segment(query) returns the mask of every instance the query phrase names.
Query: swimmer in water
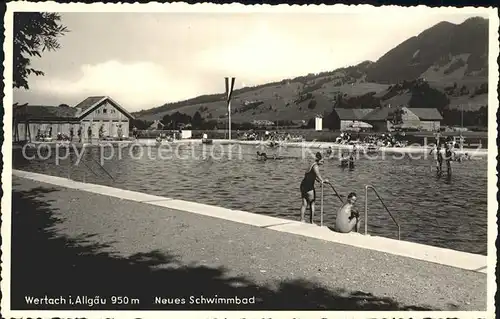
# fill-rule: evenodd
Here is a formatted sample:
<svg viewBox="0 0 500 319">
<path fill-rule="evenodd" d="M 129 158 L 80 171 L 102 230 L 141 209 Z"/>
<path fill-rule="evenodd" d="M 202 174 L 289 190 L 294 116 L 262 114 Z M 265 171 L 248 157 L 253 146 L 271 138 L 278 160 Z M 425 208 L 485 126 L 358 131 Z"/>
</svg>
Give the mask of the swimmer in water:
<svg viewBox="0 0 500 319">
<path fill-rule="evenodd" d="M 162 143 L 162 137 L 161 136 L 157 136 L 156 140 L 156 144 L 159 145 Z"/>
<path fill-rule="evenodd" d="M 349 167 L 349 169 L 354 169 L 354 156 L 353 152 L 351 152 L 346 156 L 343 155 L 341 161 L 341 166 L 342 168 Z"/>
<path fill-rule="evenodd" d="M 451 143 L 447 143 L 446 145 L 445 143 L 445 157 L 447 168 L 447 172 L 448 176 L 451 176 L 451 160 L 452 162 L 454 152 L 452 150 L 452 145 Z"/>
<path fill-rule="evenodd" d="M 269 159 L 273 159 L 275 160 L 277 159 L 276 154 L 275 156 L 274 154 L 272 158 L 268 157 L 266 153 L 262 152 L 262 153 L 259 151 L 257 151 L 257 159 L 259 160 L 263 160 L 265 161 Z"/>
<path fill-rule="evenodd" d="M 268 158 L 266 153 L 262 152 L 262 153 L 259 151 L 257 151 L 257 159 L 260 160 L 267 160 Z"/>
<path fill-rule="evenodd" d="M 333 151 L 331 146 L 330 145 L 326 152 L 326 154 L 329 158 L 330 156 L 331 158 Z"/>
<path fill-rule="evenodd" d="M 462 154 L 458 155 L 457 156 L 455 152 L 455 156 L 454 160 L 460 163 L 466 160 L 471 160 L 471 156 L 467 153 Z"/>
<path fill-rule="evenodd" d="M 337 213 L 336 219 L 335 230 L 342 233 L 349 233 L 354 229 L 355 232 L 358 232 L 360 223 L 359 212 L 353 207 L 357 199 L 355 192 L 351 192 L 347 198 L 347 202 L 341 207 Z"/>
<path fill-rule="evenodd" d="M 309 168 L 306 172 L 302 181 L 300 185 L 300 189 L 302 201 L 301 211 L 301 222 L 305 222 L 305 212 L 308 204 L 310 208 L 310 222 L 312 225 L 314 216 L 315 208 L 316 191 L 315 190 L 315 182 L 317 181 L 321 183 L 326 183 L 329 181 L 321 177 L 319 170 L 319 166 L 324 163 L 323 157 L 320 152 L 316 152 L 315 161 Z"/>
<path fill-rule="evenodd" d="M 439 144 L 437 144 L 437 146 L 433 149 L 430 151 L 429 155 L 430 155 L 434 152 L 436 152 L 436 164 L 437 174 L 441 174 L 442 172 L 442 168 L 443 156 L 441 152 L 441 148 Z"/>
<path fill-rule="evenodd" d="M 348 159 L 348 163 L 349 169 L 354 169 L 354 154 L 352 151 L 349 155 Z"/>
</svg>

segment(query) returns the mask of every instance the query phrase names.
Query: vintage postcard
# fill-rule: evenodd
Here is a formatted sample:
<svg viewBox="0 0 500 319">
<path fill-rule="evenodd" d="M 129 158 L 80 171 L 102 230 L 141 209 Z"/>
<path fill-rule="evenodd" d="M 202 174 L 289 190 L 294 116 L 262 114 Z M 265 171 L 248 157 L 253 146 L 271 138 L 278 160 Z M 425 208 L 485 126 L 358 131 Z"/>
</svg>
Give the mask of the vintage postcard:
<svg viewBox="0 0 500 319">
<path fill-rule="evenodd" d="M 496 285 L 497 136 L 499 23 L 497 9 L 476 7 L 320 6 L 261 6 L 198 4 L 74 4 L 10 2 L 4 20 L 4 130 L 2 182 L 2 316 L 9 318 L 33 317 L 140 318 L 494 318 Z"/>
</svg>

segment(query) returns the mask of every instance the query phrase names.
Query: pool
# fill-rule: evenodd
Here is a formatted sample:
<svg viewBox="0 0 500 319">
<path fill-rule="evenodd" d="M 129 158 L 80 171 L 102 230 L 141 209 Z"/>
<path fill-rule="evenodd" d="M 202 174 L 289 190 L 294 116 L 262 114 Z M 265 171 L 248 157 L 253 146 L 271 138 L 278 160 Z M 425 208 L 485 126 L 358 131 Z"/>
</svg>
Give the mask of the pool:
<svg viewBox="0 0 500 319">
<path fill-rule="evenodd" d="M 278 153 L 282 160 L 256 161 L 256 146 L 246 145 L 222 145 L 182 144 L 166 150 L 155 147 L 129 147 L 121 149 L 119 157 L 116 146 L 111 153 L 111 149 L 87 148 L 79 165 L 75 165 L 78 156 L 73 154 L 56 165 L 54 154 L 45 160 L 36 157 L 28 161 L 18 149 L 13 154 L 13 168 L 64 177 L 70 177 L 75 180 L 111 186 L 155 195 L 175 198 L 294 220 L 299 220 L 301 203 L 299 185 L 306 169 L 311 165 L 313 151 L 309 152 L 299 148 L 265 149 L 268 155 Z M 398 159 L 391 155 L 358 158 L 354 170 L 341 168 L 337 157 L 327 159 L 321 169 L 322 175 L 330 180 L 341 195 L 356 192 L 358 198 L 357 207 L 363 216 L 365 201 L 365 184 L 373 185 L 401 226 L 401 239 L 419 243 L 486 255 L 487 247 L 487 162 L 485 158 L 456 163 L 452 163 L 453 173 L 451 179 L 436 176 L 432 159 L 397 155 Z M 397 228 L 373 192 L 368 192 L 368 234 L 393 238 L 397 238 Z M 341 205 L 330 188 L 324 187 L 324 221 L 326 225 L 334 225 L 336 211 Z M 98 164 L 100 153 L 109 158 L 103 161 L 103 166 L 115 180 L 110 178 Z M 321 188 L 317 185 L 318 201 L 315 218 L 318 223 L 320 216 L 319 196 Z"/>
</svg>

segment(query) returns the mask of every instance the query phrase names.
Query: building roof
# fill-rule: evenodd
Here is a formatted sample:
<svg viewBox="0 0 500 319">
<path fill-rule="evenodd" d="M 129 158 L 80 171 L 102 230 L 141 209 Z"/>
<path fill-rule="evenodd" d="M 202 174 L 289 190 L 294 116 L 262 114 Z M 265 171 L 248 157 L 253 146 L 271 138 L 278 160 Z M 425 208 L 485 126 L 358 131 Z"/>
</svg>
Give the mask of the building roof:
<svg viewBox="0 0 500 319">
<path fill-rule="evenodd" d="M 373 111 L 373 109 L 359 109 L 339 108 L 334 108 L 333 110 L 335 111 L 340 119 L 341 120 L 362 120 L 365 116 Z"/>
<path fill-rule="evenodd" d="M 135 117 L 119 105 L 118 103 L 108 96 L 95 96 L 93 97 L 89 97 L 74 107 L 77 108 L 81 108 L 82 112 L 78 115 L 81 118 L 87 115 L 100 106 L 103 102 L 107 101 L 115 107 L 129 118 L 134 119 Z M 85 110 L 82 108 L 85 107 Z"/>
<path fill-rule="evenodd" d="M 436 108 L 406 108 L 405 106 L 404 110 L 405 109 L 411 112 L 417 116 L 421 120 L 442 120 L 443 118 L 439 112 Z M 397 108 L 382 107 L 384 108 L 379 108 L 374 110 L 363 118 L 364 121 L 383 121 L 392 118 L 392 112 Z"/>
<path fill-rule="evenodd" d="M 383 121 L 388 119 L 390 114 L 394 109 L 393 109 L 386 107 L 382 107 L 384 108 L 379 108 L 375 109 L 364 117 L 363 120 L 368 121 Z"/>
<path fill-rule="evenodd" d="M 65 120 L 76 120 L 76 114 L 78 110 L 74 108 L 66 106 L 56 106 L 34 105 L 20 105 L 18 106 L 14 106 L 13 112 L 15 117 L 19 119 L 23 119 L 30 120 L 28 119 L 47 120 L 58 120 L 56 119 Z"/>
<path fill-rule="evenodd" d="M 64 106 L 26 105 L 14 105 L 14 117 L 18 119 L 29 120 L 46 120 L 63 121 L 72 120 L 77 121 L 84 117 L 107 100 L 111 104 L 124 114 L 131 119 L 135 118 L 111 98 L 106 96 L 93 96 L 85 99 L 74 107 Z"/>
<path fill-rule="evenodd" d="M 408 110 L 416 115 L 421 120 L 443 120 L 442 116 L 436 108 L 408 108 Z"/>
<path fill-rule="evenodd" d="M 82 111 L 83 112 L 92 107 L 99 102 L 105 99 L 107 97 L 105 96 L 92 96 L 88 97 L 84 100 L 78 104 L 73 107 L 78 108 L 80 108 Z"/>
</svg>

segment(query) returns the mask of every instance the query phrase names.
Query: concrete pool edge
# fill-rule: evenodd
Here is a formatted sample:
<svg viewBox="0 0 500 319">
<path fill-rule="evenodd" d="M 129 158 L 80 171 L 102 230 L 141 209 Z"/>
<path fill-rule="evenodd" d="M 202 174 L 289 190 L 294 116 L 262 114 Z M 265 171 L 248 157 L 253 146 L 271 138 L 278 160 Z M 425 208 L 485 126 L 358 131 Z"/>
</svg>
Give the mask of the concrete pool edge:
<svg viewBox="0 0 500 319">
<path fill-rule="evenodd" d="M 95 184 L 78 182 L 65 178 L 19 170 L 13 170 L 11 175 L 63 187 L 103 195 L 182 211 L 231 221 L 258 227 L 322 240 L 386 253 L 390 254 L 434 263 L 486 274 L 487 268 L 487 256 L 457 251 L 449 249 L 375 236 L 366 236 L 354 233 L 350 234 L 340 234 L 331 231 L 327 228 L 303 223 L 296 221 L 225 208 L 152 195 Z"/>
</svg>

